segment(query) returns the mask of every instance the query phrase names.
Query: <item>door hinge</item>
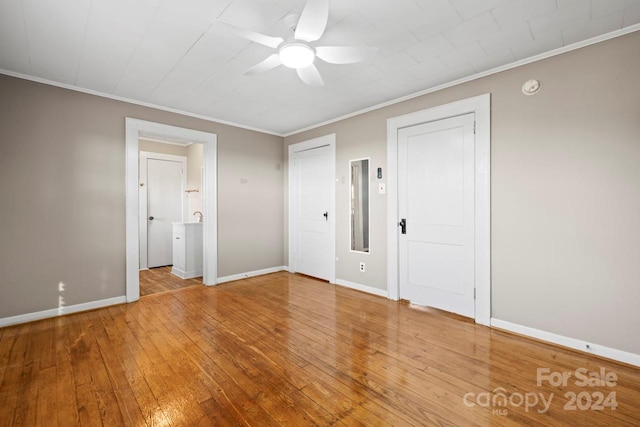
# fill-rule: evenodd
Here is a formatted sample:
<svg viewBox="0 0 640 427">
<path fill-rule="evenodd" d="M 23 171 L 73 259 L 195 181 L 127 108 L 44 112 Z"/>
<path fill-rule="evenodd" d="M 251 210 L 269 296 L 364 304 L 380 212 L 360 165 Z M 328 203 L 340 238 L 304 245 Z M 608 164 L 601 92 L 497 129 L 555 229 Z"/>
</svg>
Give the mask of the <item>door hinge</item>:
<svg viewBox="0 0 640 427">
<path fill-rule="evenodd" d="M 475 136 L 476 133 L 476 121 L 474 121 L 473 126 L 473 132 Z"/>
<path fill-rule="evenodd" d="M 475 301 L 476 298 L 476 288 L 474 288 L 474 290 L 473 295 Z"/>
</svg>

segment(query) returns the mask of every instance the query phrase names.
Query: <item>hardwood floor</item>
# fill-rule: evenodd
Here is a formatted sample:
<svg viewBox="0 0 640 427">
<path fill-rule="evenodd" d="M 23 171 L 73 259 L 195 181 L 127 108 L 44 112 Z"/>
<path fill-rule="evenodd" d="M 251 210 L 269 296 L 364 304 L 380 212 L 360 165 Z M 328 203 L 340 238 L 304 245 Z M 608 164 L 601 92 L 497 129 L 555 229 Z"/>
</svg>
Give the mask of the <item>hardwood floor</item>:
<svg viewBox="0 0 640 427">
<path fill-rule="evenodd" d="M 640 369 L 620 364 L 491 329 L 434 310 L 418 308 L 284 272 L 210 287 L 199 286 L 151 296 L 133 303 L 0 329 L 0 426 L 143 425 L 188 425 L 319 426 L 501 425 L 555 426 L 566 425 L 640 425 Z M 609 385 L 580 386 L 575 370 L 608 375 Z M 566 385 L 552 384 L 544 378 L 538 386 L 537 368 L 544 368 L 551 379 L 564 372 L 573 373 Z M 613 393 L 618 408 L 586 409 L 601 399 Z M 504 393 L 508 397 L 505 407 L 496 395 Z M 547 411 L 541 399 L 552 400 Z M 582 396 L 572 403 L 572 395 Z"/>
<path fill-rule="evenodd" d="M 203 286 L 202 277 L 190 279 L 183 279 L 171 273 L 171 266 L 165 266 L 140 271 L 140 296 L 144 296 L 162 292 L 194 286 Z"/>
</svg>

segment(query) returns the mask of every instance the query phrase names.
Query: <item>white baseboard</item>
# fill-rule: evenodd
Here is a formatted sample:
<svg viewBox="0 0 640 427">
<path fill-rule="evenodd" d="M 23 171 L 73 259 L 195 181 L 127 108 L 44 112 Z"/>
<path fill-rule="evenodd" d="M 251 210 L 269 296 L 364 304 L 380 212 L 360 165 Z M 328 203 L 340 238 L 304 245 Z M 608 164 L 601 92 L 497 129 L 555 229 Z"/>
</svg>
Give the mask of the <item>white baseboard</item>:
<svg viewBox="0 0 640 427">
<path fill-rule="evenodd" d="M 263 275 L 277 272 L 282 271 L 288 271 L 288 267 L 284 266 L 275 267 L 264 269 L 243 273 L 221 277 L 218 278 L 216 284 L 219 284 L 232 281 Z"/>
<path fill-rule="evenodd" d="M 101 300 L 78 304 L 77 305 L 67 306 L 37 312 L 2 318 L 0 320 L 0 327 L 23 323 L 68 314 L 95 309 L 118 304 L 125 303 L 127 298 L 124 296 L 120 296 Z"/>
<path fill-rule="evenodd" d="M 356 283 L 340 279 L 336 279 L 336 283 L 334 284 L 341 286 L 349 288 L 371 294 L 383 297 L 388 298 L 388 291 L 370 286 Z"/>
<path fill-rule="evenodd" d="M 202 277 L 203 275 L 203 271 L 202 269 L 198 270 L 192 270 L 188 271 L 172 266 L 171 273 L 181 278 L 182 279 L 189 279 L 193 278 Z"/>
<path fill-rule="evenodd" d="M 497 328 L 527 336 L 584 352 L 632 365 L 636 366 L 640 366 L 640 355 L 600 345 L 577 339 L 567 337 L 529 327 L 493 318 L 491 320 L 491 327 Z"/>
</svg>

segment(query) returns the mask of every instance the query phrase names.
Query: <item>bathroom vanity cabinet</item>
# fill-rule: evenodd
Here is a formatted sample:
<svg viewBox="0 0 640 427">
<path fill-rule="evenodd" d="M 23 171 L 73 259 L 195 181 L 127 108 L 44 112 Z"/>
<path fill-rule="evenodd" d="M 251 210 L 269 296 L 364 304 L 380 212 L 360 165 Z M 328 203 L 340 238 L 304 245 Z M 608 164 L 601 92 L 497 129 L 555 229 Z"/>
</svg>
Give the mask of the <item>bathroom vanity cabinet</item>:
<svg viewBox="0 0 640 427">
<path fill-rule="evenodd" d="M 173 266 L 171 272 L 181 278 L 186 279 L 203 276 L 203 223 L 199 222 L 190 222 L 188 223 L 173 223 L 173 231 L 172 235 L 173 243 Z"/>
</svg>

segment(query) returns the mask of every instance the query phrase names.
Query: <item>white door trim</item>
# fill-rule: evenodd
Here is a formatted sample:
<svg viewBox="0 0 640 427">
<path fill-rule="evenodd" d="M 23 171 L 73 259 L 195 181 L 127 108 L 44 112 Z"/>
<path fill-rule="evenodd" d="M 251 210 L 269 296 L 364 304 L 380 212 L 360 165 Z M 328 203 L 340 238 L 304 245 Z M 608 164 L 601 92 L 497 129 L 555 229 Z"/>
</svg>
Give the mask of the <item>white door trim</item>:
<svg viewBox="0 0 640 427">
<path fill-rule="evenodd" d="M 145 136 L 154 135 L 180 141 L 202 143 L 204 148 L 203 153 L 204 174 L 203 203 L 205 217 L 203 227 L 203 284 L 208 285 L 216 285 L 217 271 L 217 135 L 212 133 L 183 128 L 126 117 L 126 129 L 125 145 L 126 163 L 125 177 L 126 187 L 126 299 L 128 303 L 139 299 L 139 253 L 140 249 L 139 228 L 139 141 L 141 134 Z"/>
<path fill-rule="evenodd" d="M 140 260 L 140 270 L 148 268 L 147 238 L 148 226 L 147 218 L 148 214 L 147 182 L 148 176 L 143 182 L 143 177 L 146 177 L 147 171 L 147 164 L 146 160 L 153 159 L 181 162 L 183 171 L 181 180 L 183 190 L 187 188 L 187 175 L 185 172 L 187 169 L 187 156 L 182 156 L 143 151 L 140 151 L 139 169 L 140 185 L 144 182 L 145 186 L 140 186 L 139 191 L 139 210 Z M 181 201 L 182 205 L 181 209 L 183 222 L 187 217 L 187 193 L 183 193 Z"/>
<path fill-rule="evenodd" d="M 388 198 L 387 209 L 387 283 L 390 299 L 399 300 L 398 239 L 399 235 L 398 198 L 398 130 L 406 127 L 470 113 L 475 113 L 476 126 L 475 141 L 476 145 L 475 158 L 475 282 L 476 289 L 475 314 L 476 323 L 490 326 L 491 310 L 490 238 L 490 93 L 471 98 L 388 119 L 387 124 L 387 166 L 388 170 L 387 189 Z"/>
<path fill-rule="evenodd" d="M 295 272 L 295 264 L 293 254 L 295 253 L 297 237 L 294 210 L 295 202 L 293 185 L 294 163 L 293 161 L 295 153 L 325 146 L 329 146 L 331 158 L 331 168 L 330 175 L 332 178 L 329 213 L 333 219 L 331 223 L 329 231 L 331 243 L 331 257 L 329 282 L 335 284 L 336 279 L 335 266 L 335 228 L 336 224 L 335 207 L 335 177 L 336 133 L 290 145 L 288 149 L 288 193 L 289 207 L 288 211 L 289 219 L 289 245 L 288 264 L 290 272 Z"/>
</svg>

